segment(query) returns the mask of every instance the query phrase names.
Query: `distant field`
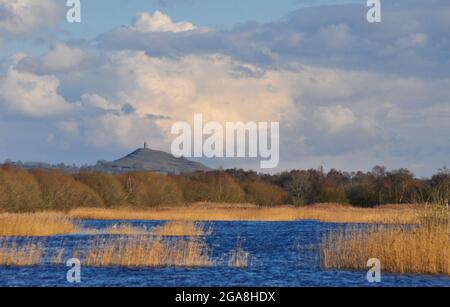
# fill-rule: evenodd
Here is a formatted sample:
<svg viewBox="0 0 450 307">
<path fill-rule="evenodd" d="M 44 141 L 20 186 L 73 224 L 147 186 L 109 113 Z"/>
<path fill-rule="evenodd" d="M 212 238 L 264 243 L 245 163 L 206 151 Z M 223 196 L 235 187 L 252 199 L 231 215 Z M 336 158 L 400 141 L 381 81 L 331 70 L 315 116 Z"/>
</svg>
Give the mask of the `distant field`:
<svg viewBox="0 0 450 307">
<path fill-rule="evenodd" d="M 113 220 L 177 220 L 200 221 L 282 221 L 305 220 L 318 220 L 324 222 L 351 223 L 414 223 L 417 218 L 417 214 L 421 206 L 401 205 L 386 205 L 373 208 L 359 208 L 336 204 L 320 204 L 302 207 L 287 206 L 271 207 L 260 207 L 250 204 L 220 204 L 198 203 L 192 205 L 141 210 L 131 209 L 121 209 L 85 208 L 75 209 L 69 212 L 70 217 L 82 219 Z"/>
</svg>

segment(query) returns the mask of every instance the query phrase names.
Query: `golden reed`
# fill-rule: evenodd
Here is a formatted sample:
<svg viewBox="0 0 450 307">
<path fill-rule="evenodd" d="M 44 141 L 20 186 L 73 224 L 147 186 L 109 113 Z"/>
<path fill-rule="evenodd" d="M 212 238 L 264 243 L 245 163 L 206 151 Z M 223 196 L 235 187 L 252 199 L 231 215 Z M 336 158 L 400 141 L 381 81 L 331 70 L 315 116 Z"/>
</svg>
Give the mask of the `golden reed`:
<svg viewBox="0 0 450 307">
<path fill-rule="evenodd" d="M 376 258 L 380 260 L 383 271 L 401 273 L 417 273 L 450 275 L 450 211 L 446 205 L 434 204 L 416 212 L 417 218 L 417 224 L 407 225 L 371 225 L 365 228 L 359 227 L 351 227 L 338 232 L 330 233 L 323 238 L 321 246 L 321 263 L 324 268 L 345 269 L 365 270 L 367 259 Z"/>
<path fill-rule="evenodd" d="M 142 235 L 140 236 L 124 236 L 117 238 L 98 238 L 91 240 L 83 258 L 83 264 L 87 266 L 100 267 L 109 267 L 113 266 L 130 267 L 204 267 L 213 265 L 209 253 L 209 249 L 205 242 L 200 240 L 188 239 L 184 239 L 169 241 L 163 240 L 162 237 L 154 237 Z"/>
<path fill-rule="evenodd" d="M 177 236 L 183 236 L 190 237 L 210 235 L 213 232 L 211 228 L 206 229 L 204 225 L 190 221 L 171 221 L 158 226 L 152 227 L 149 231 L 145 228 L 140 228 L 125 224 L 111 227 L 107 229 L 107 234 L 121 234 L 122 236 L 118 238 L 97 238 L 90 241 L 88 248 L 85 254 L 83 263 L 88 266 L 106 267 L 113 266 L 138 267 L 165 267 L 169 266 L 194 267 L 201 267 L 214 265 L 209 255 L 209 247 L 204 241 L 199 239 L 187 238 L 172 240 L 166 240 L 162 237 Z"/>
<path fill-rule="evenodd" d="M 249 266 L 250 253 L 244 250 L 242 246 L 242 241 L 238 240 L 238 242 L 236 246 L 233 250 L 228 253 L 228 265 L 229 267 L 240 268 L 244 268 Z"/>
<path fill-rule="evenodd" d="M 83 219 L 112 220 L 120 219 L 125 220 L 157 220 L 180 221 L 283 221 L 306 220 L 317 220 L 325 222 L 348 223 L 415 223 L 417 220 L 416 210 L 410 206 L 381 206 L 374 208 L 358 208 L 335 204 L 324 204 L 305 207 L 298 207 L 286 206 L 263 208 L 251 205 L 209 204 L 198 204 L 190 206 L 167 208 L 158 208 L 145 210 L 125 209 L 74 209 L 69 214 L 71 217 Z"/>
<path fill-rule="evenodd" d="M 10 213 L 0 214 L 0 236 L 49 236 L 53 235 L 77 233 L 79 230 L 73 221 L 73 219 L 61 213 L 49 212 L 43 212 L 41 213 L 8 214 Z"/>
<path fill-rule="evenodd" d="M 16 241 L 11 241 L 0 237 L 0 266 L 28 266 L 39 265 L 44 252 L 44 241 L 31 241 L 23 243 L 19 243 Z"/>
<path fill-rule="evenodd" d="M 367 270 L 366 263 L 369 258 L 377 258 L 381 261 L 382 270 L 387 272 L 406 273 L 441 274 L 450 275 L 450 243 L 448 230 L 444 227 L 428 227 L 413 225 L 384 225 L 380 226 L 372 225 L 368 229 L 352 228 L 334 233 L 330 233 L 323 238 L 321 246 L 321 261 L 323 268 Z"/>
</svg>

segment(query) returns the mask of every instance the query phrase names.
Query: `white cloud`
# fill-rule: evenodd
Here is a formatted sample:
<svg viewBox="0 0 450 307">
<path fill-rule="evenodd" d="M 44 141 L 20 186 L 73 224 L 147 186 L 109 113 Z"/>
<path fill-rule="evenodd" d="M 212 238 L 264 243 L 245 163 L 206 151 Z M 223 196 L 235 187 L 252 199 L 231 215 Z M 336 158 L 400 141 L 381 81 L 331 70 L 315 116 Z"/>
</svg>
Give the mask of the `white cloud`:
<svg viewBox="0 0 450 307">
<path fill-rule="evenodd" d="M 5 36 L 16 39 L 19 36 L 28 36 L 36 33 L 44 29 L 48 29 L 54 26 L 60 19 L 63 15 L 63 7 L 55 0 L 0 0 L 0 37 Z"/>
<path fill-rule="evenodd" d="M 88 59 L 88 54 L 79 48 L 69 47 L 63 43 L 59 42 L 55 42 L 51 50 L 46 55 L 41 58 L 42 69 L 46 69 L 48 71 L 65 71 L 76 68 L 81 65 L 84 61 Z"/>
<path fill-rule="evenodd" d="M 343 107 L 340 105 L 330 107 L 320 107 L 314 112 L 314 116 L 318 126 L 327 129 L 331 133 L 337 133 L 348 127 L 354 125 L 356 118 L 352 110 L 348 108 Z"/>
<path fill-rule="evenodd" d="M 176 119 L 189 120 L 197 112 L 202 112 L 206 118 L 222 121 L 231 120 L 260 120 L 275 119 L 281 114 L 286 114 L 294 111 L 293 102 L 289 94 L 289 85 L 284 83 L 283 75 L 276 71 L 267 71 L 263 76 L 240 78 L 231 73 L 236 67 L 242 65 L 228 57 L 219 55 L 201 56 L 187 56 L 180 59 L 158 58 L 149 57 L 142 52 L 119 52 L 110 56 L 109 62 L 105 64 L 109 67 L 109 74 L 120 85 L 115 92 L 110 92 L 108 97 L 103 97 L 109 101 L 119 101 L 123 104 L 130 104 L 140 115 L 151 114 L 161 114 Z"/>
<path fill-rule="evenodd" d="M 160 11 L 155 11 L 154 13 L 150 13 L 142 12 L 137 14 L 134 19 L 132 24 L 131 29 L 143 32 L 182 32 L 197 29 L 192 23 L 188 22 L 174 22 L 169 16 L 165 14 Z"/>
<path fill-rule="evenodd" d="M 163 139 L 158 128 L 151 119 L 134 114 L 121 115 L 113 114 L 105 114 L 88 122 L 89 133 L 85 136 L 87 143 L 96 147 L 105 148 L 107 147 L 124 148 L 130 149 L 139 147 L 144 141 L 148 141 L 152 148 L 160 149 L 164 146 L 162 141 Z"/>
<path fill-rule="evenodd" d="M 203 113 L 205 121 L 213 120 L 224 123 L 228 121 L 277 121 L 281 119 L 288 121 L 294 118 L 297 113 L 291 94 L 291 83 L 287 82 L 291 73 L 275 70 L 263 70 L 253 65 L 239 62 L 222 55 L 187 56 L 180 58 L 158 58 L 150 57 L 143 52 L 122 51 L 104 54 L 104 59 L 88 68 L 74 73 L 57 72 L 54 77 L 48 76 L 44 70 L 39 72 L 45 75 L 38 76 L 26 71 L 25 61 L 16 60 L 22 64 L 20 72 L 13 70 L 17 74 L 22 74 L 47 80 L 47 85 L 56 90 L 59 85 L 57 77 L 63 82 L 61 86 L 64 90 L 72 95 L 76 92 L 81 103 L 80 117 L 74 113 L 71 118 L 77 118 L 80 127 L 89 142 L 97 146 L 115 143 L 118 147 L 141 143 L 146 133 L 154 136 L 153 132 L 158 132 L 159 142 L 170 142 L 172 137 L 169 133 L 171 122 L 181 120 L 192 122 L 194 113 Z M 38 116 L 38 109 L 29 110 L 22 107 L 21 112 L 30 115 Z M 38 105 L 39 99 L 29 99 Z"/>
<path fill-rule="evenodd" d="M 79 48 L 68 46 L 62 42 L 56 41 L 53 44 L 50 50 L 46 54 L 37 57 L 25 56 L 17 62 L 17 67 L 39 74 L 70 73 L 87 67 L 90 63 L 94 61 L 94 57 L 90 55 L 85 51 Z"/>
<path fill-rule="evenodd" d="M 83 94 L 82 97 L 82 102 L 84 106 L 89 108 L 90 107 L 98 108 L 103 110 L 116 111 L 120 110 L 120 106 L 117 105 L 112 103 L 103 97 L 99 95 L 95 94 Z"/>
<path fill-rule="evenodd" d="M 39 118 L 59 115 L 77 110 L 79 106 L 77 103 L 71 103 L 65 100 L 58 92 L 60 82 L 57 77 L 49 75 L 45 76 L 40 76 L 30 73 L 17 71 L 14 67 L 10 67 L 4 76 L 0 80 L 0 104 L 10 112 L 28 117 Z"/>
<path fill-rule="evenodd" d="M 242 64 L 227 57 L 219 55 L 203 56 L 187 56 L 180 59 L 163 59 L 150 57 L 141 52 L 121 52 L 110 55 L 104 67 L 96 67 L 96 70 L 106 70 L 106 74 L 118 85 L 115 90 L 104 94 L 84 94 L 82 100 L 84 106 L 94 106 L 105 111 L 113 111 L 114 115 L 109 114 L 102 117 L 101 126 L 108 127 L 116 124 L 124 126 L 124 130 L 133 129 L 125 125 L 134 123 L 142 133 L 114 133 L 115 129 L 99 129 L 106 133 L 110 130 L 114 135 L 114 142 L 124 145 L 141 143 L 144 131 L 149 131 L 142 128 L 143 123 L 147 123 L 152 119 L 152 128 L 161 131 L 162 141 L 169 142 L 172 137 L 169 133 L 171 122 L 180 120 L 192 122 L 194 113 L 203 113 L 205 121 L 213 120 L 224 123 L 228 121 L 272 121 L 292 117 L 297 113 L 290 95 L 289 83 L 285 83 L 285 78 L 281 72 L 269 71 L 262 75 L 245 77 L 231 73 Z M 125 116 L 121 110 L 127 106 L 131 107 L 134 114 Z M 94 140 L 106 138 L 102 132 L 97 132 Z M 88 84 L 93 88 L 85 91 L 89 92 L 96 88 L 96 84 Z M 89 74 L 95 75 L 96 71 L 90 71 Z M 81 79 L 92 79 L 89 77 Z"/>
</svg>

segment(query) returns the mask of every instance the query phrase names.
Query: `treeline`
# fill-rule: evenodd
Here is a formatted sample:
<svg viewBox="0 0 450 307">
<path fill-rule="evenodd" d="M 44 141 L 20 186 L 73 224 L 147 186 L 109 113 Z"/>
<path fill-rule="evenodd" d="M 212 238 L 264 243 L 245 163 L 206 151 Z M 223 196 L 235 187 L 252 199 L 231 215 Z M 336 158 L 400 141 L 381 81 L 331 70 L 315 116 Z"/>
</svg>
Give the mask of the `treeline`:
<svg viewBox="0 0 450 307">
<path fill-rule="evenodd" d="M 377 166 L 369 172 L 344 172 L 333 169 L 326 174 L 322 168 L 306 170 L 295 170 L 274 175 L 259 175 L 252 171 L 248 172 L 241 170 L 228 170 L 227 173 L 241 181 L 255 180 L 259 179 L 282 188 L 288 195 L 287 203 L 297 205 L 304 205 L 316 203 L 347 203 L 355 206 L 370 207 L 382 204 L 436 203 L 436 202 L 448 204 L 450 197 L 450 171 L 444 167 L 430 178 L 416 178 L 408 169 L 402 169 L 387 171 L 385 167 Z"/>
<path fill-rule="evenodd" d="M 147 208 L 162 205 L 178 205 L 186 203 L 201 202 L 254 203 L 264 206 L 283 204 L 287 198 L 287 193 L 281 188 L 263 180 L 239 182 L 230 175 L 223 171 L 182 175 L 166 175 L 149 172 L 133 172 L 125 174 L 115 175 L 104 173 L 83 171 L 75 174 L 69 174 L 61 171 L 40 169 L 30 170 L 24 170 L 5 164 L 0 167 L 0 212 L 23 212 L 47 210 L 67 211 L 74 208 L 87 207 L 100 207 L 115 208 L 124 207 Z"/>
<path fill-rule="evenodd" d="M 253 203 L 262 206 L 270 206 L 283 204 L 304 205 L 327 202 L 352 204 L 358 206 L 371 206 L 388 203 L 420 203 L 433 201 L 440 199 L 448 203 L 450 192 L 450 172 L 446 169 L 441 170 L 429 179 L 416 179 L 410 171 L 404 169 L 389 171 L 382 167 L 376 167 L 370 172 L 349 173 L 333 170 L 327 173 L 320 169 L 285 172 L 277 175 L 257 174 L 256 172 L 240 170 L 215 171 L 181 175 L 165 175 L 148 172 L 134 172 L 117 175 L 103 173 L 82 171 L 75 174 L 70 174 L 58 171 L 38 169 L 27 171 L 5 164 L 0 167 L 0 211 L 15 212 L 22 212 L 44 210 L 54 210 L 67 211 L 73 208 L 86 207 L 106 207 L 110 208 L 127 207 L 145 208 L 163 205 L 177 205 L 196 202 Z"/>
</svg>

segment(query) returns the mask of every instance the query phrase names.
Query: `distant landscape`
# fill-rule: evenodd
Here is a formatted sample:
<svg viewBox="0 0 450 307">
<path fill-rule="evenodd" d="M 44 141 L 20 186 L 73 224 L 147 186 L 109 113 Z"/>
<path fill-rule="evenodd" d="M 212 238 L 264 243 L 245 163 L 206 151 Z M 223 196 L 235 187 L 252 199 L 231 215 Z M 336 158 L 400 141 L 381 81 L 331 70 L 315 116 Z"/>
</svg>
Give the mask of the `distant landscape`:
<svg viewBox="0 0 450 307">
<path fill-rule="evenodd" d="M 24 212 L 40 210 L 66 211 L 80 207 L 118 208 L 123 207 L 150 208 L 158 206 L 174 206 L 187 203 L 205 202 L 218 203 L 251 203 L 259 206 L 298 205 L 308 205 L 316 203 L 337 203 L 363 207 L 371 207 L 384 204 L 420 204 L 448 200 L 450 196 L 450 171 L 445 167 L 439 170 L 430 178 L 416 178 L 408 169 L 388 170 L 381 166 L 375 166 L 371 172 L 346 172 L 333 169 L 326 173 L 323 169 L 294 170 L 273 175 L 239 169 L 219 170 L 212 170 L 201 164 L 182 158 L 176 158 L 167 153 L 143 148 L 115 161 L 99 163 L 94 167 L 69 168 L 70 171 L 63 167 L 32 164 L 4 163 L 0 170 L 0 210 L 8 212 Z"/>
<path fill-rule="evenodd" d="M 272 175 L 239 169 L 217 170 L 196 170 L 204 166 L 160 152 L 156 156 L 170 162 L 162 169 L 151 170 L 155 152 L 145 148 L 136 151 L 124 158 L 111 163 L 104 169 L 87 168 L 70 170 L 19 165 L 6 163 L 0 166 L 0 266 L 13 267 L 24 267 L 47 263 L 56 266 L 63 264 L 65 257 L 81 257 L 87 267 L 214 267 L 245 268 L 251 266 L 252 255 L 238 242 L 234 249 L 224 255 L 213 257 L 208 242 L 213 233 L 213 228 L 206 228 L 204 221 L 222 229 L 221 223 L 230 222 L 240 225 L 246 221 L 296 223 L 300 221 L 317 221 L 320 230 L 321 223 L 341 223 L 345 226 L 310 238 L 317 242 L 314 249 L 306 253 L 318 255 L 321 270 L 365 270 L 367 259 L 375 256 L 383 262 L 385 271 L 399 274 L 408 273 L 450 275 L 450 247 L 448 240 L 450 217 L 448 206 L 450 195 L 450 171 L 444 167 L 430 178 L 417 178 L 407 169 L 391 170 L 376 165 L 371 172 L 346 172 L 335 170 L 326 172 L 322 169 L 296 170 Z M 63 242 L 55 242 L 55 237 L 81 234 L 88 234 L 96 239 L 74 242 L 69 255 Z M 59 247 L 51 249 L 52 254 L 46 254 L 46 239 L 35 241 L 35 237 L 47 238 Z M 80 225 L 94 220 L 95 229 L 83 229 Z M 168 221 L 162 225 L 147 227 L 152 222 Z M 295 233 L 282 238 L 291 240 Z M 15 241 L 17 237 L 24 237 L 25 241 Z"/>
</svg>

